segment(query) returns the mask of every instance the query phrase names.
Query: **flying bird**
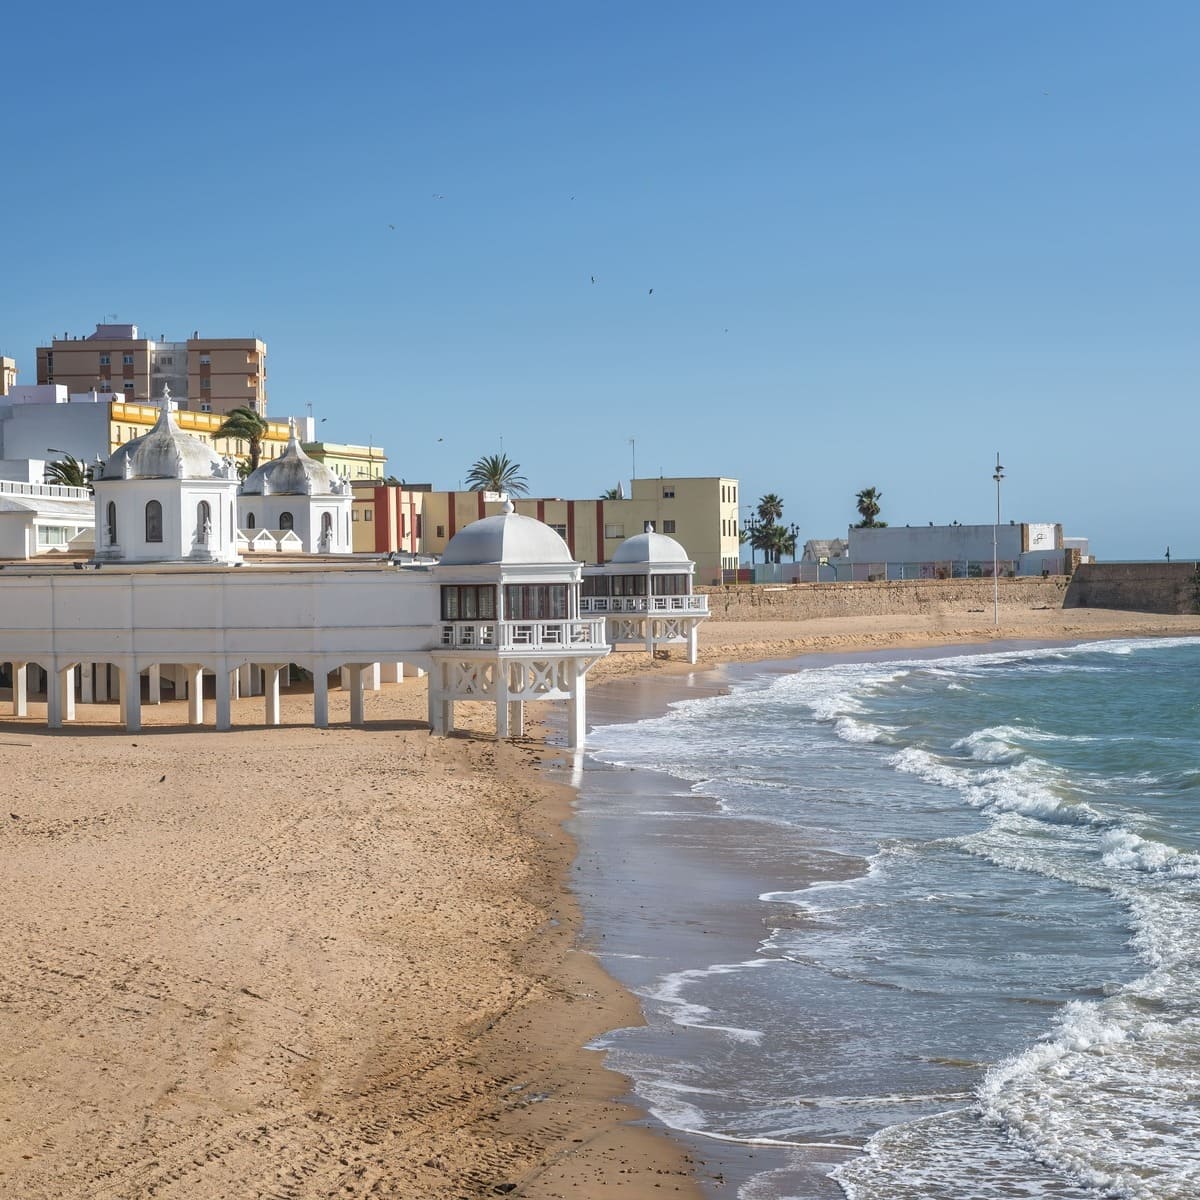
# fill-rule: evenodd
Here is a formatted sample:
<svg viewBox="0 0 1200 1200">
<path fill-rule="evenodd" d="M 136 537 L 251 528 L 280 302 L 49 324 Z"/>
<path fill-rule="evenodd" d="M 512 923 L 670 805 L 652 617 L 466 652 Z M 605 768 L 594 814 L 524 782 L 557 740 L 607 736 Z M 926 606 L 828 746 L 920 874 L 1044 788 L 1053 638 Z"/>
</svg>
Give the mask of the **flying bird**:
<svg viewBox="0 0 1200 1200">
<path fill-rule="evenodd" d="M 394 224 L 389 224 L 388 227 L 389 229 L 394 231 L 396 227 L 395 226 Z"/>
<path fill-rule="evenodd" d="M 653 296 L 654 290 L 655 289 L 651 288 L 650 288 L 648 294 Z"/>
<path fill-rule="evenodd" d="M 595 285 L 596 281 L 596 278 L 594 275 L 590 276 L 591 284 Z"/>
</svg>

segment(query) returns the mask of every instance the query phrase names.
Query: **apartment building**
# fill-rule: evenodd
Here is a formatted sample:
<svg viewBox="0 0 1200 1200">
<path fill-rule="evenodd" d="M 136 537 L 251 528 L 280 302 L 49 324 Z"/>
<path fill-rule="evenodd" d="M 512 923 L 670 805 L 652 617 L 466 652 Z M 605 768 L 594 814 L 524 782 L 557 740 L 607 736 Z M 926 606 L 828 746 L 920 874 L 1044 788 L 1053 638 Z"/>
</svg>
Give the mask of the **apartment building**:
<svg viewBox="0 0 1200 1200">
<path fill-rule="evenodd" d="M 18 370 L 15 360 L 4 356 L 0 355 L 0 396 L 7 396 L 16 383 Z"/>
<path fill-rule="evenodd" d="M 147 403 L 162 396 L 165 385 L 181 409 L 222 415 L 241 405 L 266 415 L 266 344 L 255 338 L 200 338 L 198 332 L 185 341 L 154 340 L 143 337 L 135 324 L 98 324 L 93 334 L 73 338 L 68 334 L 36 349 L 38 384 L 63 384 L 71 394 L 96 391 L 128 403 Z"/>
<path fill-rule="evenodd" d="M 696 563 L 696 583 L 720 583 L 723 570 L 735 570 L 738 562 L 738 480 L 723 477 L 633 479 L 630 498 L 612 499 L 515 498 L 516 511 L 547 523 L 564 538 L 575 560 L 603 565 L 626 537 L 642 532 L 649 522 L 656 531 L 678 539 Z M 484 493 L 378 485 L 356 487 L 352 516 L 355 552 L 406 552 L 439 556 L 456 532 L 471 522 L 501 512 L 501 504 L 484 500 Z"/>
</svg>

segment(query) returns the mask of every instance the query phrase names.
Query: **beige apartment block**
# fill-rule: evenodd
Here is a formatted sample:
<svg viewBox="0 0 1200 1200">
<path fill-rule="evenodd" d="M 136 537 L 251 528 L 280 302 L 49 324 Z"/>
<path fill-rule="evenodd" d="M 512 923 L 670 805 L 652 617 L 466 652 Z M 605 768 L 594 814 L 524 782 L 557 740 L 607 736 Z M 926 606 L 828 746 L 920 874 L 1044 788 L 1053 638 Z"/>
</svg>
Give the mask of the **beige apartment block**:
<svg viewBox="0 0 1200 1200">
<path fill-rule="evenodd" d="M 261 414 L 266 413 L 266 344 L 256 338 L 228 339 L 210 339 L 192 338 L 186 343 L 187 363 L 187 392 L 189 407 L 203 412 L 226 413 L 237 407 L 246 407 Z"/>
<path fill-rule="evenodd" d="M 724 477 L 634 479 L 629 498 L 616 500 L 545 498 L 516 498 L 516 511 L 547 523 L 563 537 L 576 561 L 603 565 L 625 538 L 642 532 L 650 521 L 657 532 L 676 538 L 696 563 L 696 583 L 720 583 L 723 570 L 736 570 L 739 554 L 738 523 L 738 480 Z M 409 490 L 383 486 L 355 489 L 354 550 L 384 552 L 401 550 L 440 556 L 450 538 L 467 524 L 502 511 L 499 502 L 485 502 L 483 493 L 462 491 Z"/>
<path fill-rule="evenodd" d="M 15 360 L 4 356 L 0 356 L 0 396 L 6 396 L 16 384 L 18 369 Z"/>
<path fill-rule="evenodd" d="M 138 326 L 129 324 L 99 324 L 92 335 L 59 338 L 37 349 L 37 380 L 39 384 L 63 384 L 70 393 L 97 391 L 127 403 L 140 404 L 158 400 L 168 387 L 172 398 L 183 410 L 222 414 L 242 405 L 266 415 L 266 344 L 255 338 L 230 339 L 192 338 L 182 342 L 140 337 Z"/>
</svg>

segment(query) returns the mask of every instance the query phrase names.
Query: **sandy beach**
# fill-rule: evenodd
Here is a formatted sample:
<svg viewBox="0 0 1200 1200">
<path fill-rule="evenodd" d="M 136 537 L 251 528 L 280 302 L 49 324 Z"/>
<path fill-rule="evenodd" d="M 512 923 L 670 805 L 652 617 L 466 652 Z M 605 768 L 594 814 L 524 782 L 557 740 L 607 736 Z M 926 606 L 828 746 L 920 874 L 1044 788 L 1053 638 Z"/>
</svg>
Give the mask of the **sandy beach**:
<svg viewBox="0 0 1200 1200">
<path fill-rule="evenodd" d="M 431 739 L 424 725 L 424 682 L 413 680 L 368 697 L 366 729 L 349 729 L 346 694 L 331 694 L 331 730 L 307 728 L 311 697 L 285 697 L 282 729 L 262 729 L 260 701 L 234 702 L 235 732 L 184 733 L 182 704 L 145 707 L 146 730 L 131 736 L 118 729 L 115 706 L 79 706 L 79 726 L 50 735 L 36 700 L 28 720 L 0 719 L 0 765 L 9 780 L 2 824 L 4 921 L 0 936 L 0 1197 L 477 1197 L 699 1196 L 705 1169 L 669 1139 L 631 1122 L 641 1115 L 621 1102 L 626 1083 L 581 1046 L 595 1033 L 638 1020 L 637 1002 L 602 972 L 580 943 L 579 912 L 567 882 L 575 848 L 562 829 L 572 797 L 535 768 L 557 753 L 536 738 L 502 745 L 485 736 L 492 713 L 460 705 L 461 735 Z M 999 629 L 978 614 L 705 625 L 701 665 L 820 652 L 989 642 L 1200 634 L 1200 617 L 1002 608 Z M 595 667 L 594 682 L 611 681 L 610 708 L 647 672 L 696 673 L 676 652 L 667 660 L 623 651 Z"/>
</svg>

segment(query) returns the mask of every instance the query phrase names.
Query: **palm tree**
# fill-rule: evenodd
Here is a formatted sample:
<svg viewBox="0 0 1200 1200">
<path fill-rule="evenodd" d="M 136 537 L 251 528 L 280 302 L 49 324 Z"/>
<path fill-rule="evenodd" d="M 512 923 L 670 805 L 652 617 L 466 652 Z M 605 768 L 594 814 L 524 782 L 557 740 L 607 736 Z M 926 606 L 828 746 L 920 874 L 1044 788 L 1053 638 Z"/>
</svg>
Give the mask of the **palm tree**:
<svg viewBox="0 0 1200 1200">
<path fill-rule="evenodd" d="M 619 486 L 611 488 L 607 488 L 601 495 L 599 499 L 607 501 L 612 501 L 624 499 L 622 487 Z"/>
<path fill-rule="evenodd" d="M 862 519 L 856 527 L 861 528 L 879 528 L 886 527 L 888 523 L 876 520 L 881 510 L 879 502 L 883 494 L 873 487 L 863 489 L 857 493 L 856 502 L 857 510 Z"/>
<path fill-rule="evenodd" d="M 248 442 L 249 460 L 249 472 L 254 471 L 259 465 L 261 454 L 261 441 L 268 429 L 268 423 L 258 412 L 246 406 L 239 406 L 230 410 L 225 416 L 225 420 L 213 435 L 213 439 L 232 438 Z"/>
<path fill-rule="evenodd" d="M 44 474 L 45 483 L 54 485 L 87 488 L 91 488 L 93 473 L 93 468 L 67 453 L 62 459 L 47 463 Z"/>
<path fill-rule="evenodd" d="M 757 508 L 757 514 L 761 522 L 765 525 L 770 526 L 774 525 L 782 518 L 784 503 L 780 497 L 773 493 L 768 493 L 760 498 Z"/>
<path fill-rule="evenodd" d="M 512 462 L 503 454 L 481 456 L 471 467 L 465 480 L 470 491 L 481 491 L 504 492 L 514 496 L 526 495 L 529 491 L 525 477 L 520 474 L 520 465 Z"/>
</svg>

